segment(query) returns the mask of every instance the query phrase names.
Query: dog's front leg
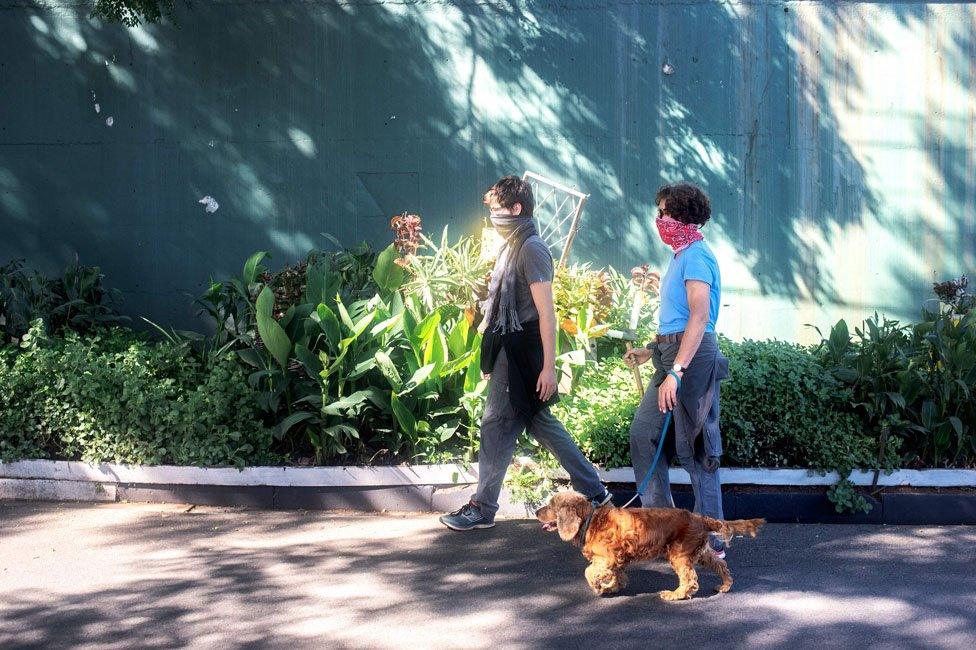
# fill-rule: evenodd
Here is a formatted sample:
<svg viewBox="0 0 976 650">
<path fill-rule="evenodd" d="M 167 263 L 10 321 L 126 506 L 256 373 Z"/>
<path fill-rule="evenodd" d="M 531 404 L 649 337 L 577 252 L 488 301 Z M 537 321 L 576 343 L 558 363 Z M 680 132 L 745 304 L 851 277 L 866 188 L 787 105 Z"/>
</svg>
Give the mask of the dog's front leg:
<svg viewBox="0 0 976 650">
<path fill-rule="evenodd" d="M 604 558 L 594 558 L 592 562 L 585 570 L 585 576 L 588 583 L 595 593 L 600 596 L 617 592 L 627 586 L 627 576 L 621 568 L 615 566 Z"/>
</svg>

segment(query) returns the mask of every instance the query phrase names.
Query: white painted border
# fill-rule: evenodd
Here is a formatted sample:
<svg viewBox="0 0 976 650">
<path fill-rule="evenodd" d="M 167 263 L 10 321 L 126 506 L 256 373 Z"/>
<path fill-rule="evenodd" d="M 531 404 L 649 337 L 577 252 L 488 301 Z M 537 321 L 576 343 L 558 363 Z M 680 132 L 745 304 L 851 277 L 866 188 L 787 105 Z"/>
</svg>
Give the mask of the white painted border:
<svg viewBox="0 0 976 650">
<path fill-rule="evenodd" d="M 175 466 L 131 466 L 107 463 L 95 465 L 74 461 L 26 460 L 0 464 L 0 479 L 38 479 L 108 483 L 245 486 L 310 487 L 372 487 L 414 485 L 450 486 L 477 483 L 477 466 L 467 467 L 458 464 L 379 467 L 251 467 L 240 470 L 233 468 L 206 468 Z M 821 475 L 802 469 L 723 468 L 720 472 L 722 485 L 826 486 L 834 484 L 839 479 L 836 473 Z M 933 469 L 929 470 L 898 470 L 889 475 L 880 474 L 878 486 L 953 487 L 976 487 L 976 470 Z M 600 470 L 601 479 L 608 482 L 633 483 L 634 477 L 632 468 Z M 866 486 L 872 484 L 873 472 L 857 471 L 850 476 L 855 485 Z M 672 468 L 669 472 L 670 481 L 675 484 L 689 484 L 688 474 L 682 469 Z"/>
</svg>

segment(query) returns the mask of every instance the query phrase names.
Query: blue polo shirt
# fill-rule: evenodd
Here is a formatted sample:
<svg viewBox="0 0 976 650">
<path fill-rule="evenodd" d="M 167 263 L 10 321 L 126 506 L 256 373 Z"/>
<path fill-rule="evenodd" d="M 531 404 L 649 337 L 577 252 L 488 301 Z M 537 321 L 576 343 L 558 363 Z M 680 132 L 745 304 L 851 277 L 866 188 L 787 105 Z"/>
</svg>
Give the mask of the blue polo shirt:
<svg viewBox="0 0 976 650">
<path fill-rule="evenodd" d="M 719 310 L 721 295 L 721 276 L 716 258 L 703 239 L 693 243 L 672 259 L 661 282 L 659 321 L 658 334 L 671 334 L 684 331 L 690 316 L 690 312 L 685 284 L 686 280 L 697 280 L 707 283 L 710 287 L 709 319 L 705 332 L 714 332 Z"/>
</svg>

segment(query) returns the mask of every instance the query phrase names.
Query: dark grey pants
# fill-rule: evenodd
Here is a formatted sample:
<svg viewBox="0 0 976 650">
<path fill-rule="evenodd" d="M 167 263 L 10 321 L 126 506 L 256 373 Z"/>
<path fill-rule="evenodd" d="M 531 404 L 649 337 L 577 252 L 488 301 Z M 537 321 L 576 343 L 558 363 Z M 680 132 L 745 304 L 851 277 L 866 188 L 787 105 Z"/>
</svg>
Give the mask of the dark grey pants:
<svg viewBox="0 0 976 650">
<path fill-rule="evenodd" d="M 674 507 L 668 475 L 669 462 L 676 455 L 690 476 L 695 499 L 694 511 L 718 519 L 724 519 L 718 466 L 708 462 L 709 456 L 716 457 L 721 455 L 721 441 L 719 429 L 719 394 L 720 374 L 716 372 L 712 389 L 713 394 L 704 419 L 704 427 L 699 431 L 679 431 L 675 424 L 677 417 L 673 417 L 670 430 L 674 437 L 666 443 L 642 502 L 647 507 Z M 662 343 L 653 345 L 651 360 L 656 371 L 650 386 L 640 403 L 630 429 L 631 454 L 637 485 L 643 480 L 651 464 L 659 442 L 665 414 L 659 411 L 657 389 L 667 376 L 667 372 L 674 364 L 681 343 Z M 706 333 L 686 376 L 691 373 L 691 367 L 699 368 L 696 364 L 716 364 L 721 359 L 715 335 Z M 680 435 L 691 439 L 677 439 Z"/>
<path fill-rule="evenodd" d="M 498 509 L 498 499 L 505 475 L 514 455 L 518 437 L 526 428 L 523 421 L 516 416 L 508 398 L 508 362 L 503 349 L 496 360 L 489 384 L 486 406 L 481 425 L 478 466 L 479 470 L 479 482 L 474 498 L 485 516 L 493 517 Z M 549 408 L 545 408 L 536 415 L 527 430 L 542 446 L 553 454 L 570 476 L 574 488 L 589 498 L 602 494 L 604 488 L 594 467 L 585 457 L 560 421 L 550 412 Z"/>
</svg>

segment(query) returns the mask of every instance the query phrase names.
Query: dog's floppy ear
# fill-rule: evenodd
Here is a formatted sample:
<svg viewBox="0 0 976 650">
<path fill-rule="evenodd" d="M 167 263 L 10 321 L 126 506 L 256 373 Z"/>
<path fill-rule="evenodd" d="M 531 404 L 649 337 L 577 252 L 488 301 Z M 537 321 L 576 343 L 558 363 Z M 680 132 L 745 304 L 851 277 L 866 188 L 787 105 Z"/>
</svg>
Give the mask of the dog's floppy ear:
<svg viewBox="0 0 976 650">
<path fill-rule="evenodd" d="M 582 518 L 574 504 L 563 503 L 556 506 L 556 517 L 558 534 L 563 541 L 570 541 L 577 535 L 582 522 Z"/>
</svg>

